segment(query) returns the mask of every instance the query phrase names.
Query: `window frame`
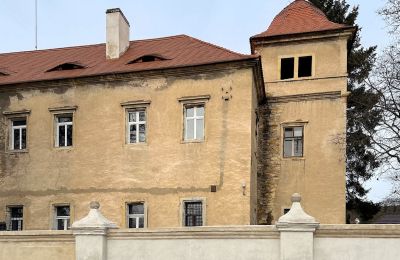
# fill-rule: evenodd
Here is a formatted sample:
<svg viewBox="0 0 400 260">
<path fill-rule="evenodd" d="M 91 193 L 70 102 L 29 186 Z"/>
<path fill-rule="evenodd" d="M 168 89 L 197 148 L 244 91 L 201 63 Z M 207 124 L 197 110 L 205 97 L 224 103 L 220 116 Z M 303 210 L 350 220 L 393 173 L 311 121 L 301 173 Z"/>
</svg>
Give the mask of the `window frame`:
<svg viewBox="0 0 400 260">
<path fill-rule="evenodd" d="M 282 143 L 281 141 L 282 147 L 282 157 L 285 159 L 299 159 L 304 158 L 305 154 L 305 124 L 286 124 L 282 126 Z M 302 153 L 300 156 L 294 155 L 294 141 L 296 138 L 295 136 L 291 137 L 289 137 L 293 139 L 292 147 L 291 156 L 286 156 L 285 153 L 285 142 L 287 138 L 286 136 L 285 138 L 285 133 L 287 128 L 293 128 L 293 134 L 294 132 L 294 128 L 302 128 L 302 134 L 301 138 L 302 142 Z"/>
<path fill-rule="evenodd" d="M 74 113 L 71 113 L 68 112 L 64 113 L 54 114 L 55 132 L 55 147 L 63 149 L 72 148 L 74 144 Z M 60 131 L 60 127 L 61 127 L 64 126 L 64 130 L 65 138 L 64 143 L 65 141 L 65 145 L 61 146 L 60 145 L 59 141 Z M 72 126 L 71 135 L 72 133 L 71 140 L 71 145 L 68 145 L 68 126 Z M 58 119 L 64 117 L 71 117 L 71 122 L 59 122 Z"/>
<path fill-rule="evenodd" d="M 121 102 L 120 104 L 123 109 L 124 131 L 126 132 L 122 134 L 123 138 L 123 142 L 126 146 L 133 147 L 137 147 L 143 145 L 147 145 L 150 139 L 149 138 L 149 121 L 148 121 L 150 117 L 150 107 L 151 101 L 149 100 L 138 100 L 134 101 L 129 101 Z M 129 120 L 129 111 L 136 111 L 134 110 L 141 111 L 139 110 L 145 111 L 145 142 L 142 142 L 130 143 L 130 138 L 129 133 L 130 135 Z"/>
<path fill-rule="evenodd" d="M 180 218 L 181 226 L 184 227 L 190 228 L 201 227 L 207 226 L 207 213 L 206 211 L 207 207 L 206 198 L 202 197 L 196 197 L 192 198 L 181 198 L 180 201 Z M 185 211 L 186 207 L 186 203 L 192 203 L 195 202 L 201 202 L 202 204 L 202 225 L 200 226 L 186 226 L 186 213 Z"/>
<path fill-rule="evenodd" d="M 24 207 L 23 205 L 7 205 L 6 208 L 6 213 L 7 217 L 6 226 L 7 231 L 20 231 L 24 230 Z M 22 217 L 13 217 L 12 214 L 12 209 L 14 208 L 22 208 Z M 17 230 L 13 230 L 12 227 L 13 227 L 12 223 L 13 221 L 17 221 L 18 223 L 18 228 Z"/>
<path fill-rule="evenodd" d="M 125 203 L 125 224 L 126 228 L 131 229 L 143 229 L 147 228 L 147 203 L 144 201 L 130 201 Z M 133 205 L 131 204 L 142 204 L 143 206 L 143 212 L 145 213 L 141 214 L 129 214 L 129 205 Z M 137 227 L 129 227 L 129 222 L 130 218 L 137 218 L 136 219 L 136 225 Z M 143 216 L 143 228 L 138 227 L 139 223 L 137 219 L 141 217 L 142 214 Z"/>
<path fill-rule="evenodd" d="M 278 81 L 284 82 L 286 81 L 290 81 L 305 80 L 315 78 L 315 73 L 316 63 L 315 54 L 313 53 L 301 53 L 303 54 L 289 55 L 284 55 L 278 56 Z M 281 65 L 282 59 L 287 59 L 290 58 L 294 58 L 294 72 L 293 70 L 294 77 L 292 78 L 285 79 L 281 79 L 282 71 L 282 67 Z M 312 58 L 311 71 L 311 76 L 299 77 L 299 59 L 303 57 L 310 57 Z"/>
<path fill-rule="evenodd" d="M 76 144 L 75 145 L 76 129 L 76 111 L 78 108 L 78 106 L 67 106 L 63 107 L 58 107 L 50 108 L 48 109 L 51 114 L 52 118 L 51 122 L 53 131 L 52 134 L 52 139 L 53 147 L 58 150 L 68 150 L 73 148 Z M 72 145 L 70 146 L 59 146 L 59 135 L 58 122 L 58 118 L 61 117 L 65 116 L 69 114 L 72 118 Z M 67 132 L 67 126 L 66 128 L 65 132 L 66 130 Z"/>
<path fill-rule="evenodd" d="M 72 209 L 71 205 L 66 203 L 67 204 L 57 204 L 53 205 L 53 230 L 59 230 L 58 227 L 58 220 L 63 220 L 64 224 L 64 229 L 60 229 L 63 230 L 69 230 L 71 227 L 72 223 L 71 217 L 72 213 Z M 58 216 L 57 211 L 57 209 L 60 207 L 69 207 L 69 216 Z M 65 229 L 65 221 L 67 221 L 67 229 Z"/>
<path fill-rule="evenodd" d="M 18 111 L 4 111 L 3 114 L 5 117 L 7 121 L 7 130 L 5 146 L 5 151 L 11 153 L 24 153 L 28 152 L 29 146 L 29 138 L 28 134 L 29 122 L 30 110 L 22 110 Z M 26 131 L 25 140 L 25 149 L 14 149 L 13 130 L 13 121 L 22 120 L 20 119 L 24 119 L 26 122 L 25 127 Z"/>
<path fill-rule="evenodd" d="M 147 143 L 148 133 L 148 125 L 147 121 L 148 117 L 147 108 L 145 107 L 139 107 L 135 108 L 126 108 L 125 113 L 125 118 L 126 116 L 125 123 L 125 129 L 126 127 L 125 136 L 125 143 L 129 145 L 134 145 L 143 144 Z M 132 125 L 136 125 L 136 142 L 131 142 L 130 139 L 130 126 Z M 140 134 L 140 125 L 144 125 L 145 127 L 145 132 L 144 130 L 145 138 L 143 142 L 139 142 Z M 136 113 L 136 122 L 131 122 L 129 121 L 129 117 L 130 113 Z M 145 120 L 144 121 L 140 121 L 140 112 L 144 112 L 145 116 Z"/>
<path fill-rule="evenodd" d="M 181 113 L 182 117 L 181 143 L 201 143 L 206 142 L 207 138 L 207 132 L 206 130 L 207 126 L 206 122 L 207 116 L 207 111 L 206 113 L 207 108 L 207 104 L 209 101 L 211 97 L 210 95 L 202 95 L 200 96 L 190 96 L 178 98 L 178 102 L 181 104 L 182 114 Z M 199 107 L 197 106 L 202 106 L 204 110 L 202 118 L 203 120 L 203 138 L 201 139 L 187 139 L 186 136 L 186 108 L 189 107 Z M 194 131 L 196 130 L 195 128 Z"/>
<path fill-rule="evenodd" d="M 27 116 L 23 117 L 14 117 L 9 119 L 10 123 L 10 139 L 9 150 L 15 152 L 19 151 L 23 151 L 27 150 L 27 143 L 28 127 L 28 123 Z M 15 137 L 14 132 L 15 130 L 19 130 L 19 144 L 20 144 L 18 149 L 15 149 L 14 144 L 15 146 Z M 25 128 L 25 148 L 22 148 L 22 132 Z M 14 122 L 19 121 L 23 121 L 21 120 L 25 120 L 25 125 L 18 126 L 14 126 Z"/>
<path fill-rule="evenodd" d="M 203 142 L 205 138 L 205 104 L 203 103 L 199 103 L 197 104 L 185 104 L 183 113 L 184 117 L 184 123 L 183 128 L 184 126 L 183 141 L 186 142 Z M 189 120 L 193 120 L 194 121 L 193 130 L 193 139 L 189 139 L 188 136 L 188 129 L 187 125 Z M 198 138 L 197 135 L 198 120 L 203 120 L 203 134 L 202 138 Z M 187 116 L 187 110 L 193 108 L 193 116 L 191 117 Z M 201 116 L 197 115 L 197 112 L 198 108 L 203 108 L 203 115 Z"/>
</svg>

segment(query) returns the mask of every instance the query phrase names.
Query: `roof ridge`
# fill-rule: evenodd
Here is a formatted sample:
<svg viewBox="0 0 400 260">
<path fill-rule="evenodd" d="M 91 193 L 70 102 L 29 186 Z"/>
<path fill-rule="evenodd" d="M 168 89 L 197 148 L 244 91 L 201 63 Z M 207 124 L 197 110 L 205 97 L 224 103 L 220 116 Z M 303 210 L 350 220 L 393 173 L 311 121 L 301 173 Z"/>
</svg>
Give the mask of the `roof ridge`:
<svg viewBox="0 0 400 260">
<path fill-rule="evenodd" d="M 67 50 L 71 49 L 86 48 L 99 47 L 104 45 L 107 43 L 98 43 L 96 44 L 92 44 L 73 46 L 53 48 L 52 48 L 37 50 L 18 51 L 12 52 L 0 53 L 0 56 L 20 54 L 39 53 L 51 51 Z M 175 35 L 163 37 L 134 40 L 128 42 L 132 43 L 134 42 L 153 41 L 163 40 L 165 39 L 178 38 L 183 37 L 188 35 L 181 34 L 179 35 Z"/>
</svg>

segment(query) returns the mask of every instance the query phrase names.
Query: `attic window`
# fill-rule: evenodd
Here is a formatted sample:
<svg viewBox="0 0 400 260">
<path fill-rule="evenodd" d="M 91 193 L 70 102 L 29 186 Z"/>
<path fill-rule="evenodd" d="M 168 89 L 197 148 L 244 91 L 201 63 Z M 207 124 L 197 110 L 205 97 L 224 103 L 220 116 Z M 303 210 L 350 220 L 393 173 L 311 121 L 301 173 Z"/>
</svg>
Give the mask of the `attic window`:
<svg viewBox="0 0 400 260">
<path fill-rule="evenodd" d="M 129 62 L 127 63 L 130 64 L 141 63 L 148 62 L 161 61 L 166 60 L 166 58 L 161 56 L 162 55 L 145 55 Z"/>
<path fill-rule="evenodd" d="M 83 69 L 86 67 L 78 63 L 63 63 L 49 70 L 47 70 L 47 72 L 60 71 L 70 70 Z"/>
</svg>

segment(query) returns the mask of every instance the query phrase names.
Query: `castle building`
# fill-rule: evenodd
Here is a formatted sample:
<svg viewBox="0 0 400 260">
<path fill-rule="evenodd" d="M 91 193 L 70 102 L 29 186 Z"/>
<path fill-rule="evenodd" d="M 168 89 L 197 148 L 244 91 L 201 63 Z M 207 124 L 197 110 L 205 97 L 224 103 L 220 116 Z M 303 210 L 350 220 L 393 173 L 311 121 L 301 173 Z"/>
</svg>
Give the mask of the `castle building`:
<svg viewBox="0 0 400 260">
<path fill-rule="evenodd" d="M 323 223 L 345 223 L 345 151 L 347 72 L 347 49 L 355 29 L 330 22 L 323 13 L 307 1 L 297 0 L 284 9 L 274 20 L 267 31 L 251 38 L 252 55 L 243 55 L 185 35 L 129 42 L 129 22 L 119 9 L 107 10 L 107 40 L 105 44 L 25 52 L 0 54 L 0 230 L 68 229 L 74 221 L 85 216 L 88 203 L 94 200 L 101 202 L 103 213 L 121 227 L 132 228 L 266 224 L 274 223 L 289 207 L 290 195 L 295 192 L 303 193 L 305 209 Z"/>
</svg>

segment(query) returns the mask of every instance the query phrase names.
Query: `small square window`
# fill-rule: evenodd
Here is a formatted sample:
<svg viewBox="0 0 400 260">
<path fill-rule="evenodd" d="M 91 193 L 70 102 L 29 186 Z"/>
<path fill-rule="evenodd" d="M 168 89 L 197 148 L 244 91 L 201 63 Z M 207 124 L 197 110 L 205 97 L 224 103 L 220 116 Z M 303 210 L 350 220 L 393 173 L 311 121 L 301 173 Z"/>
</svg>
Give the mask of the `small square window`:
<svg viewBox="0 0 400 260">
<path fill-rule="evenodd" d="M 281 80 L 289 79 L 293 79 L 294 77 L 294 69 L 295 59 L 293 58 L 282 58 L 281 61 Z"/>
<path fill-rule="evenodd" d="M 283 152 L 285 158 L 292 157 L 302 157 L 303 155 L 303 147 L 304 137 L 303 132 L 304 128 L 302 126 L 300 127 L 285 127 L 284 130 Z"/>
<path fill-rule="evenodd" d="M 73 115 L 71 114 L 64 114 L 62 115 L 56 115 L 55 120 L 56 127 L 55 146 L 58 147 L 68 147 L 72 146 L 73 142 Z"/>
<path fill-rule="evenodd" d="M 312 75 L 312 56 L 305 56 L 303 57 L 299 57 L 298 72 L 298 76 L 299 78 L 304 77 L 311 77 Z"/>
<path fill-rule="evenodd" d="M 13 231 L 19 231 L 23 230 L 23 206 L 11 206 L 7 208 L 8 218 L 9 219 L 8 230 Z"/>
<path fill-rule="evenodd" d="M 141 143 L 145 143 L 146 141 L 146 110 L 142 109 L 140 110 L 127 110 L 127 134 L 126 141 L 128 144 Z"/>
<path fill-rule="evenodd" d="M 11 125 L 10 146 L 10 150 L 25 150 L 27 146 L 27 122 L 26 118 L 14 118 L 16 119 L 11 119 Z"/>
<path fill-rule="evenodd" d="M 201 201 L 185 201 L 184 204 L 184 226 L 190 227 L 193 226 L 202 226 L 203 224 L 203 202 Z"/>
<path fill-rule="evenodd" d="M 54 210 L 55 212 L 55 229 L 58 230 L 68 230 L 70 227 L 70 206 L 66 205 L 67 206 L 55 206 Z"/>
<path fill-rule="evenodd" d="M 185 105 L 184 118 L 185 116 L 184 125 L 184 141 L 204 140 L 204 105 L 188 106 L 190 105 L 186 106 Z"/>
<path fill-rule="evenodd" d="M 133 203 L 127 204 L 127 220 L 128 228 L 144 228 L 145 224 L 145 212 L 144 203 L 140 202 L 141 203 Z"/>
</svg>

